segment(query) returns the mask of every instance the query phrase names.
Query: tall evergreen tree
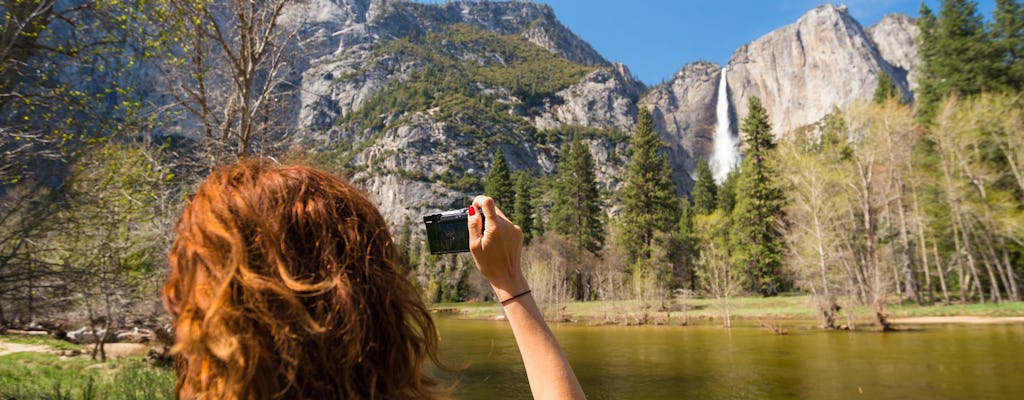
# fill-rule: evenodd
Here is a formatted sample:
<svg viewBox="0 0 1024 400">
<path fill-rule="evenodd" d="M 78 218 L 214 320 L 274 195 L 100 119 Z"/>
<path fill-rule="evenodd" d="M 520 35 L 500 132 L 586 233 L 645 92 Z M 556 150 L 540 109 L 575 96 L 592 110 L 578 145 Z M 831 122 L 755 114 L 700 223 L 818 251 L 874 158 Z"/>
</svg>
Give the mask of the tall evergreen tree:
<svg viewBox="0 0 1024 400">
<path fill-rule="evenodd" d="M 514 204 L 515 198 L 514 185 L 511 179 L 510 172 L 504 156 L 503 151 L 499 148 L 495 153 L 491 169 L 486 177 L 484 193 L 493 198 L 495 202 L 509 218 L 513 218 L 514 214 Z"/>
<path fill-rule="evenodd" d="M 651 245 L 656 232 L 669 232 L 678 220 L 677 214 L 678 200 L 670 166 L 667 157 L 661 150 L 666 144 L 654 131 L 652 118 L 647 108 L 641 108 L 633 135 L 630 139 L 631 157 L 626 167 L 625 176 L 625 186 L 622 193 L 623 207 L 620 216 L 623 229 L 622 244 L 631 260 L 648 260 L 651 256 Z"/>
<path fill-rule="evenodd" d="M 576 137 L 563 146 L 557 168 L 557 179 L 554 183 L 554 203 L 551 210 L 550 223 L 553 231 L 569 238 L 580 248 L 596 254 L 604 247 L 604 231 L 600 196 L 596 181 L 594 162 L 587 146 Z"/>
<path fill-rule="evenodd" d="M 1016 91 L 1024 90 L 1024 6 L 1014 0 L 996 0 L 996 5 L 990 30 L 992 35 L 993 45 L 1001 56 L 1001 61 L 997 66 L 1000 75 L 1004 77 L 1006 87 L 1011 90 Z"/>
<path fill-rule="evenodd" d="M 781 284 L 780 272 L 782 263 L 783 237 L 779 229 L 783 216 L 784 195 L 776 185 L 780 178 L 772 163 L 774 144 L 769 119 L 758 97 L 751 97 L 748 107 L 749 115 L 742 121 L 741 129 L 746 147 L 746 153 L 741 164 L 736 190 L 736 203 L 732 215 L 731 241 L 733 262 L 745 271 L 758 292 L 766 296 L 777 294 Z"/>
<path fill-rule="evenodd" d="M 717 206 L 717 187 L 708 163 L 705 159 L 699 157 L 695 171 L 696 178 L 691 195 L 693 199 L 693 211 L 704 216 L 714 211 Z"/>
<path fill-rule="evenodd" d="M 739 169 L 737 168 L 728 173 L 725 179 L 717 189 L 717 207 L 722 210 L 723 210 L 726 215 L 731 214 L 735 206 L 736 197 L 735 197 L 736 183 L 738 179 Z"/>
<path fill-rule="evenodd" d="M 678 262 L 681 266 L 678 272 L 688 285 L 690 291 L 697 291 L 696 287 L 697 279 L 695 266 L 699 258 L 699 248 L 695 231 L 694 222 L 696 216 L 695 207 L 683 199 L 680 211 L 680 217 L 675 234 L 679 245 L 678 258 Z"/>
<path fill-rule="evenodd" d="M 515 219 L 512 221 L 517 224 L 521 229 L 523 234 L 524 245 L 528 245 L 532 239 L 533 235 L 534 217 L 532 190 L 533 180 L 527 172 L 520 172 L 516 174 L 515 185 L 515 198 L 514 211 Z"/>
<path fill-rule="evenodd" d="M 1000 61 L 1000 56 L 984 26 L 982 18 L 977 11 L 977 3 L 969 0 L 943 0 L 939 16 L 935 16 L 929 8 L 922 3 L 918 25 L 921 30 L 919 38 L 919 56 L 921 61 L 918 97 L 918 115 L 924 122 L 931 122 L 941 99 L 951 94 L 971 95 L 1002 86 L 998 83 L 1004 80 L 997 66 Z"/>
<path fill-rule="evenodd" d="M 884 71 L 880 71 L 877 80 L 877 85 L 873 97 L 873 102 L 877 104 L 881 104 L 890 99 L 897 98 L 902 104 L 903 100 L 902 94 L 890 76 Z"/>
</svg>

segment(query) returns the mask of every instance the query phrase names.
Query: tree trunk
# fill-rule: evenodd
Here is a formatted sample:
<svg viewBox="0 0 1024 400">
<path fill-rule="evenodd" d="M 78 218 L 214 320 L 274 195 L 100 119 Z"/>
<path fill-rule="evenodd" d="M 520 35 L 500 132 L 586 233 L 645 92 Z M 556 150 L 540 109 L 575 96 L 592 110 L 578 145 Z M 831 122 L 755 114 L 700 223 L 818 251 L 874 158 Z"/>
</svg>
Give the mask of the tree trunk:
<svg viewBox="0 0 1024 400">
<path fill-rule="evenodd" d="M 940 283 L 940 287 L 942 291 L 944 304 L 948 306 L 951 305 L 950 297 L 944 276 L 945 272 L 938 252 L 937 243 L 933 240 L 932 245 L 933 254 L 936 262 L 937 273 Z M 961 277 L 962 275 L 962 269 L 961 271 Z"/>
<path fill-rule="evenodd" d="M 1005 237 L 999 236 L 999 245 L 1002 249 L 1003 263 L 1006 269 L 1007 278 L 1009 283 L 1011 301 L 1020 301 L 1021 299 L 1019 292 L 1019 289 L 1013 266 L 1010 260 Z"/>
</svg>

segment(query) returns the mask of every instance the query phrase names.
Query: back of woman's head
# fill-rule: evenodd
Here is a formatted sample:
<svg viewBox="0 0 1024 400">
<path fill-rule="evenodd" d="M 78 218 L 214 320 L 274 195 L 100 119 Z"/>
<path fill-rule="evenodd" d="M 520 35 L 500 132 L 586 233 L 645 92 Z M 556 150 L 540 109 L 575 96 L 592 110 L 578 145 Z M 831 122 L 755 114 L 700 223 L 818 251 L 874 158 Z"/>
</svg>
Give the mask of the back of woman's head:
<svg viewBox="0 0 1024 400">
<path fill-rule="evenodd" d="M 395 261 L 391 236 L 380 213 L 357 189 L 328 173 L 301 166 L 279 166 L 263 160 L 251 160 L 218 169 L 198 188 L 179 221 L 170 256 L 171 272 L 163 291 L 164 304 L 174 318 L 179 397 L 189 398 L 231 399 L 296 398 L 430 398 L 436 393 L 437 383 L 422 372 L 427 358 L 436 362 L 437 334 L 429 314 Z"/>
</svg>

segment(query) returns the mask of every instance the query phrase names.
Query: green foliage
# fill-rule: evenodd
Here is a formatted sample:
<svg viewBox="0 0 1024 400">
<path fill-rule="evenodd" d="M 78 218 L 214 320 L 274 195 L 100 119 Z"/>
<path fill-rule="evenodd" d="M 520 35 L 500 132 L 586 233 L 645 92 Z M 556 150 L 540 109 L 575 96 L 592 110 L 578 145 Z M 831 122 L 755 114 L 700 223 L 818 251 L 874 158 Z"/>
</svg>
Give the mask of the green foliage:
<svg viewBox="0 0 1024 400">
<path fill-rule="evenodd" d="M 534 232 L 534 209 L 532 192 L 534 189 L 534 180 L 527 172 L 517 172 L 515 182 L 515 189 L 514 216 L 512 221 L 521 228 L 524 238 L 524 245 L 529 245 L 533 237 Z"/>
<path fill-rule="evenodd" d="M 670 165 L 666 155 L 661 150 L 667 146 L 654 130 L 652 117 L 646 108 L 641 108 L 633 135 L 630 140 L 630 159 L 625 170 L 625 185 L 622 192 L 622 210 L 619 218 L 623 229 L 621 242 L 630 260 L 648 260 L 651 256 L 651 247 L 656 232 L 669 232 L 678 220 L 678 199 Z"/>
<path fill-rule="evenodd" d="M 689 282 L 691 291 L 696 289 L 696 265 L 699 258 L 699 243 L 696 231 L 695 222 L 697 215 L 695 206 L 690 205 L 690 203 L 684 199 L 681 206 L 679 220 L 675 234 L 675 238 L 677 243 L 677 251 L 675 259 L 677 263 L 676 272 L 681 275 L 681 280 L 685 280 Z"/>
<path fill-rule="evenodd" d="M 873 102 L 880 104 L 890 99 L 897 99 L 902 102 L 903 98 L 902 94 L 890 76 L 884 71 L 880 71 L 877 81 L 877 85 L 873 97 Z"/>
<path fill-rule="evenodd" d="M 993 45 L 998 53 L 1004 56 L 996 66 L 997 70 L 996 76 L 1000 75 L 1004 77 L 1006 87 L 1014 92 L 1024 90 L 1024 38 L 1024 6 L 1014 0 L 995 0 L 996 6 L 990 30 L 992 37 Z"/>
<path fill-rule="evenodd" d="M 502 209 L 509 218 L 514 218 L 516 192 L 511 177 L 508 166 L 504 157 L 503 151 L 499 148 L 495 153 L 491 169 L 488 174 L 485 183 L 484 190 L 484 194 L 493 198 L 497 206 Z"/>
<path fill-rule="evenodd" d="M 616 128 L 598 128 L 575 125 L 561 125 L 554 128 L 541 131 L 537 133 L 537 140 L 539 144 L 560 145 L 575 138 L 586 140 L 603 140 L 613 144 L 624 143 L 628 142 L 629 136 L 624 132 Z"/>
<path fill-rule="evenodd" d="M 557 177 L 553 184 L 553 202 L 550 218 L 551 230 L 568 238 L 580 249 L 584 249 L 595 254 L 601 251 L 604 244 L 604 230 L 602 204 L 596 181 L 594 162 L 588 147 L 577 137 L 563 146 L 556 169 Z"/>
<path fill-rule="evenodd" d="M 734 169 L 728 173 L 725 180 L 717 187 L 717 208 L 721 209 L 727 214 L 731 214 L 735 206 L 736 198 L 736 182 L 738 181 L 739 171 L 738 169 Z"/>
<path fill-rule="evenodd" d="M 152 43 L 139 41 L 138 31 L 148 21 L 138 21 L 143 4 L 137 1 L 96 0 L 79 7 L 42 0 L 4 1 L 3 35 L 0 39 L 0 47 L 5 49 L 0 60 L 0 136 L 0 150 L 5 155 L 0 161 L 0 184 L 16 183 L 26 179 L 51 179 L 57 164 L 74 160 L 78 151 L 106 138 L 134 133 L 150 121 L 139 113 L 142 106 L 134 75 L 137 64 L 146 60 L 138 54 L 152 52 Z"/>
<path fill-rule="evenodd" d="M 707 161 L 699 157 L 695 171 L 696 179 L 691 195 L 693 199 L 693 206 L 694 212 L 703 215 L 710 214 L 717 206 L 717 186 L 714 181 L 711 170 Z"/>
<path fill-rule="evenodd" d="M 986 91 L 999 90 L 1009 87 L 1020 87 L 1021 82 L 1008 82 L 1009 70 L 1024 68 L 1020 65 L 1019 56 L 1012 53 L 1014 47 L 1021 46 L 1021 36 L 1015 36 L 1020 12 L 1014 7 L 1003 5 L 993 33 L 986 29 L 982 17 L 977 11 L 977 3 L 969 0 L 943 0 L 939 14 L 935 16 L 929 8 L 922 3 L 918 25 L 921 30 L 919 52 L 921 61 L 919 85 L 917 96 L 918 107 L 917 114 L 923 122 L 933 121 L 939 103 L 943 98 L 952 94 L 971 95 Z M 1002 38 L 994 41 L 993 36 Z"/>
<path fill-rule="evenodd" d="M 781 290 L 782 236 L 778 229 L 783 222 L 784 195 L 778 186 L 779 176 L 772 164 L 774 144 L 770 124 L 765 110 L 756 96 L 749 100 L 749 115 L 742 121 L 741 128 L 747 152 L 741 164 L 736 189 L 736 203 L 732 215 L 732 261 L 745 270 L 756 290 L 763 295 L 775 295 Z"/>
<path fill-rule="evenodd" d="M 429 112 L 436 118 L 453 126 L 461 133 L 472 135 L 486 145 L 513 140 L 500 133 L 510 131 L 532 133 L 534 128 L 519 115 L 529 114 L 557 91 L 576 83 L 594 69 L 558 57 L 517 35 L 501 35 L 466 24 L 455 24 L 438 31 L 404 37 L 381 44 L 374 51 L 375 59 L 367 62 L 392 62 L 396 59 L 422 62 L 423 66 L 405 79 L 392 81 L 359 109 L 342 117 L 337 124 L 375 131 L 397 121 L 392 117 L 417 112 Z M 479 55 L 474 60 L 465 59 L 465 54 Z M 515 97 L 513 102 L 506 101 L 508 96 Z"/>
</svg>

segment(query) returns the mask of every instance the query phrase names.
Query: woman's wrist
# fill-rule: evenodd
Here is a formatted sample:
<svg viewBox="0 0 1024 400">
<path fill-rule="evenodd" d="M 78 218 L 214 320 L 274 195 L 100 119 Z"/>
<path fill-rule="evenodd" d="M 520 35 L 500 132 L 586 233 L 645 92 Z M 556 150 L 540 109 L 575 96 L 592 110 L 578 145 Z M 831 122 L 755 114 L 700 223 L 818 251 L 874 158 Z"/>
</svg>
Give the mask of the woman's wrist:
<svg viewBox="0 0 1024 400">
<path fill-rule="evenodd" d="M 491 285 L 498 301 L 503 302 L 530 291 L 530 287 L 523 276 L 519 276 L 506 282 L 492 282 Z"/>
</svg>

